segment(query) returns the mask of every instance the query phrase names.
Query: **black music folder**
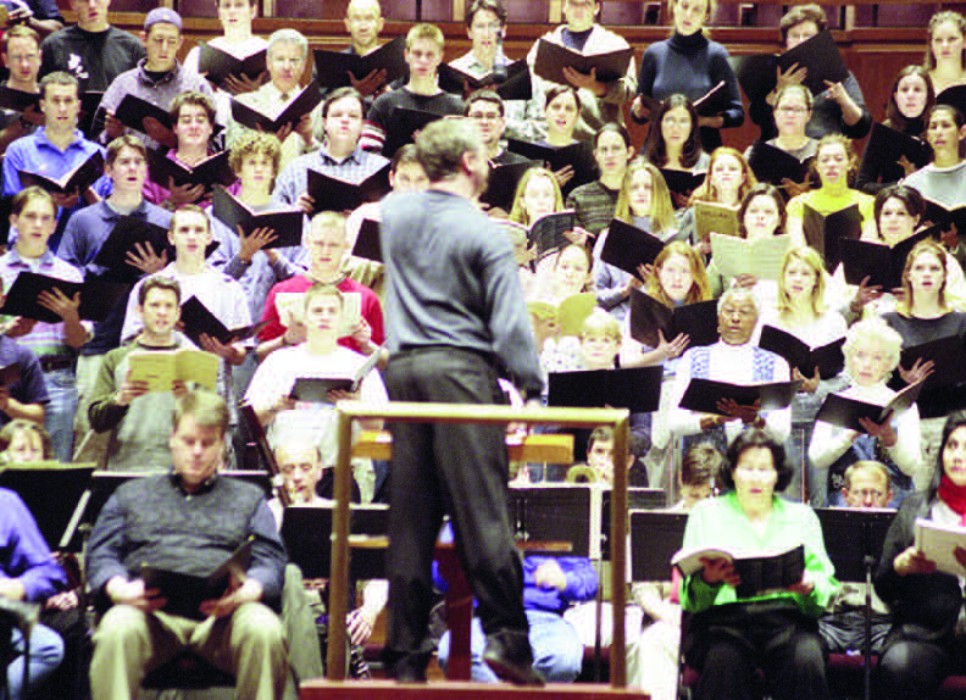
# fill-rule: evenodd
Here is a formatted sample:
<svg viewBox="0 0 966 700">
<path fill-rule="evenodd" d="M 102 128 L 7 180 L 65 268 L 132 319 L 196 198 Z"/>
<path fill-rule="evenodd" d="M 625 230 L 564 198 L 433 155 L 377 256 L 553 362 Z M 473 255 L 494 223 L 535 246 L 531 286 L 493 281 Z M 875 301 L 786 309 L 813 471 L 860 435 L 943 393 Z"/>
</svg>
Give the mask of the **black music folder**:
<svg viewBox="0 0 966 700">
<path fill-rule="evenodd" d="M 536 161 L 522 161 L 524 162 L 491 165 L 487 190 L 480 196 L 480 201 L 493 207 L 500 208 L 507 212 L 511 210 L 518 185 L 527 170 L 538 165 Z"/>
<path fill-rule="evenodd" d="M 773 54 L 758 54 L 738 55 L 730 54 L 727 59 L 742 89 L 751 103 L 761 103 L 776 86 L 776 76 L 777 56 Z"/>
<path fill-rule="evenodd" d="M 95 465 L 90 463 L 70 464 L 52 461 L 7 464 L 0 474 L 0 487 L 16 492 L 35 518 L 39 530 L 52 551 L 66 549 L 61 544 L 62 537 L 68 528 L 73 512 L 89 486 Z"/>
<path fill-rule="evenodd" d="M 812 157 L 807 158 L 803 161 L 781 149 L 762 141 L 757 141 L 752 145 L 748 159 L 748 163 L 759 182 L 767 182 L 781 189 L 788 187 L 786 180 L 796 184 L 804 184 L 808 177 Z"/>
<path fill-rule="evenodd" d="M 302 89 L 295 98 L 291 100 L 286 107 L 273 116 L 232 98 L 231 105 L 232 118 L 237 122 L 251 129 L 276 133 L 287 124 L 296 125 L 304 115 L 309 113 L 323 100 L 317 84 L 315 80 Z"/>
<path fill-rule="evenodd" d="M 32 107 L 39 112 L 40 109 L 39 104 L 40 94 L 27 92 L 4 86 L 0 86 L 0 108 L 23 113 Z"/>
<path fill-rule="evenodd" d="M 75 192 L 84 193 L 104 172 L 104 158 L 99 150 L 59 178 L 53 178 L 41 173 L 22 170 L 18 171 L 19 177 L 22 187 L 37 186 L 53 194 L 70 194 Z"/>
<path fill-rule="evenodd" d="M 371 219 L 364 219 L 362 223 L 353 248 L 351 254 L 353 256 L 370 260 L 379 263 L 383 262 L 381 248 L 380 236 L 381 226 L 379 222 Z"/>
<path fill-rule="evenodd" d="M 658 331 L 663 333 L 665 340 L 669 342 L 682 332 L 690 337 L 689 347 L 710 345 L 718 341 L 718 324 L 717 301 L 711 300 L 670 308 L 640 290 L 632 288 L 630 298 L 630 333 L 632 338 L 651 348 L 657 348 L 659 344 Z"/>
<path fill-rule="evenodd" d="M 142 219 L 129 216 L 125 216 L 120 218 L 93 260 L 95 264 L 109 269 L 114 274 L 126 279 L 130 278 L 137 279 L 143 274 L 140 270 L 130 265 L 126 260 L 128 252 L 136 252 L 136 244 L 150 244 L 155 254 L 160 256 L 162 252 L 168 251 L 168 261 L 173 260 L 173 248 L 169 242 L 167 229 Z"/>
<path fill-rule="evenodd" d="M 237 179 L 229 164 L 229 151 L 223 151 L 207 157 L 193 166 L 187 166 L 166 156 L 166 154 L 159 151 L 151 151 L 148 158 L 150 179 L 162 187 L 168 188 L 170 179 L 177 186 L 191 186 L 202 185 L 206 192 L 210 192 L 216 184 L 226 186 L 233 184 Z"/>
<path fill-rule="evenodd" d="M 390 167 L 389 162 L 377 171 L 359 182 L 352 182 L 308 168 L 308 194 L 313 198 L 315 211 L 342 211 L 353 210 L 365 203 L 379 200 L 390 191 L 388 176 Z"/>
<path fill-rule="evenodd" d="M 535 246 L 538 260 L 555 253 L 571 243 L 565 233 L 573 230 L 576 225 L 576 213 L 570 209 L 565 211 L 549 214 L 534 222 L 528 234 L 529 244 Z"/>
<path fill-rule="evenodd" d="M 281 531 L 281 536 L 291 561 L 299 566 L 306 578 L 329 578 L 331 563 L 331 549 L 333 505 L 292 505 L 284 510 Z M 357 505 L 352 503 L 349 514 L 350 522 L 349 528 L 352 536 L 384 536 L 388 531 L 388 506 L 380 504 Z M 385 578 L 385 549 L 371 548 L 355 548 L 350 558 L 350 580 L 361 580 Z"/>
<path fill-rule="evenodd" d="M 926 212 L 924 216 L 925 220 L 929 221 L 942 227 L 943 231 L 944 230 L 955 224 L 958 232 L 966 234 L 966 202 L 950 205 L 942 203 L 924 196 L 926 203 Z"/>
<path fill-rule="evenodd" d="M 414 141 L 415 134 L 434 121 L 444 118 L 445 115 L 424 110 L 397 107 L 392 110 L 390 123 L 386 125 L 383 154 L 391 159 L 399 148 Z"/>
<path fill-rule="evenodd" d="M 570 181 L 561 189 L 565 194 L 577 187 L 594 181 L 597 177 L 597 165 L 593 155 L 593 143 L 589 141 L 578 141 L 566 146 L 554 146 L 544 143 L 538 143 L 511 138 L 508 141 L 507 150 L 532 160 L 544 163 L 550 170 L 555 172 L 569 165 L 573 168 L 574 174 Z"/>
<path fill-rule="evenodd" d="M 835 393 L 829 393 L 818 412 L 815 419 L 843 428 L 854 430 L 861 433 L 866 432 L 859 421 L 862 417 L 881 424 L 891 414 L 900 415 L 918 400 L 924 382 L 918 382 L 907 386 L 884 405 L 880 405 L 851 398 Z"/>
<path fill-rule="evenodd" d="M 163 609 L 167 613 L 201 621 L 205 616 L 198 610 L 202 602 L 219 598 L 226 593 L 233 577 L 243 581 L 251 562 L 254 537 L 250 537 L 231 554 L 217 569 L 207 576 L 199 576 L 157 567 L 144 563 L 141 568 L 140 575 L 144 582 L 146 589 L 158 589 L 167 602 Z"/>
<path fill-rule="evenodd" d="M 845 340 L 844 336 L 830 343 L 813 348 L 792 334 L 772 326 L 766 324 L 762 329 L 758 345 L 784 358 L 792 368 L 798 368 L 804 377 L 812 379 L 816 366 L 822 379 L 829 379 L 838 375 L 844 369 L 844 356 L 842 350 Z"/>
<path fill-rule="evenodd" d="M 955 107 L 966 115 L 966 85 L 955 85 L 945 89 L 936 96 L 936 103 L 948 105 Z"/>
<path fill-rule="evenodd" d="M 642 265 L 651 265 L 664 248 L 664 243 L 657 237 L 648 232 L 617 219 L 613 219 L 609 225 L 601 253 L 601 260 L 625 271 L 643 281 L 638 268 Z"/>
<path fill-rule="evenodd" d="M 201 347 L 200 335 L 206 334 L 224 344 L 230 344 L 254 337 L 265 325 L 265 321 L 235 329 L 228 329 L 197 297 L 192 296 L 181 304 L 181 321 L 183 325 L 183 332 L 196 346 Z"/>
<path fill-rule="evenodd" d="M 694 190 L 704 182 L 707 174 L 705 171 L 695 172 L 663 168 L 660 171 L 665 181 L 670 192 L 686 197 L 690 197 Z"/>
<path fill-rule="evenodd" d="M 114 115 L 122 124 L 139 132 L 145 132 L 143 120 L 149 117 L 156 119 L 165 129 L 172 130 L 173 126 L 170 113 L 156 105 L 130 93 L 126 93 L 117 107 Z"/>
<path fill-rule="evenodd" d="M 596 69 L 596 77 L 598 81 L 606 83 L 618 80 L 625 76 L 633 56 L 633 49 L 629 47 L 605 53 L 586 55 L 545 39 L 539 39 L 533 68 L 534 74 L 544 79 L 558 84 L 569 85 L 563 73 L 564 67 L 570 67 L 583 74 L 589 75 L 592 69 Z"/>
<path fill-rule="evenodd" d="M 671 559 L 682 546 L 688 514 L 683 512 L 652 510 L 629 510 L 631 550 L 630 565 L 633 581 L 665 581 L 671 578 Z"/>
<path fill-rule="evenodd" d="M 295 207 L 280 207 L 267 211 L 255 213 L 239 199 L 220 186 L 216 186 L 213 193 L 212 210 L 215 217 L 237 234 L 239 226 L 247 237 L 256 229 L 267 228 L 273 230 L 276 238 L 265 245 L 264 248 L 292 247 L 301 245 L 304 211 Z"/>
<path fill-rule="evenodd" d="M 902 274 L 908 254 L 917 243 L 937 234 L 936 227 L 927 227 L 892 247 L 884 244 L 861 240 L 848 239 L 840 241 L 840 250 L 846 281 L 850 284 L 859 285 L 865 277 L 869 278 L 869 285 L 881 285 L 885 291 L 902 287 Z"/>
<path fill-rule="evenodd" d="M 528 64 L 526 60 L 522 59 L 511 63 L 506 66 L 505 77 L 500 75 L 500 81 L 493 72 L 481 77 L 475 77 L 449 64 L 440 64 L 438 71 L 438 81 L 440 89 L 450 93 L 456 94 L 462 97 L 464 93 L 464 85 L 470 88 L 470 92 L 485 88 L 493 90 L 504 100 L 528 100 L 532 98 L 532 82 Z"/>
<path fill-rule="evenodd" d="M 759 410 L 763 411 L 783 409 L 788 407 L 799 387 L 800 382 L 794 381 L 741 385 L 699 378 L 692 378 L 679 404 L 680 408 L 686 409 L 701 413 L 722 414 L 717 405 L 720 400 L 731 399 L 741 406 L 751 406 L 760 401 Z"/>
<path fill-rule="evenodd" d="M 13 316 L 19 316 L 49 323 L 58 323 L 62 321 L 61 317 L 38 303 L 37 299 L 43 291 L 52 292 L 56 288 L 71 298 L 79 292 L 81 296 L 79 315 L 82 320 L 100 321 L 104 320 L 112 308 L 129 291 L 129 285 L 104 281 L 89 275 L 83 283 L 66 281 L 33 272 L 23 271 L 18 276 L 7 292 L 0 313 Z"/>
<path fill-rule="evenodd" d="M 386 85 L 406 76 L 408 68 L 405 59 L 405 36 L 400 36 L 364 56 L 336 51 L 317 49 L 313 52 L 316 72 L 316 79 L 319 85 L 330 90 L 351 85 L 349 74 L 351 72 L 359 81 L 374 71 L 386 70 Z"/>
<path fill-rule="evenodd" d="M 873 122 L 869 138 L 863 153 L 859 173 L 871 182 L 884 183 L 898 182 L 906 176 L 905 169 L 898 163 L 903 157 L 917 169 L 924 167 L 931 161 L 931 148 L 926 142 L 919 138 L 896 130 L 877 122 Z"/>
<path fill-rule="evenodd" d="M 243 75 L 252 80 L 256 80 L 266 69 L 267 49 L 262 49 L 244 57 L 239 57 L 204 42 L 199 42 L 199 73 L 203 73 L 208 80 L 219 87 L 224 87 L 226 81 L 229 76 L 237 77 Z"/>
<path fill-rule="evenodd" d="M 702 96 L 692 101 L 692 105 L 697 113 L 701 116 L 715 116 L 729 107 L 729 99 L 725 91 L 726 81 L 721 80 Z M 656 114 L 664 101 L 639 92 L 638 96 L 650 113 Z"/>
<path fill-rule="evenodd" d="M 815 95 L 822 93 L 828 88 L 825 82 L 837 83 L 847 79 L 849 72 L 836 43 L 828 29 L 823 31 L 777 57 L 777 65 L 785 72 L 794 64 L 808 69 L 803 84 Z M 776 75 L 774 69 L 770 75 L 774 79 Z"/>
<path fill-rule="evenodd" d="M 948 336 L 914 346 L 903 348 L 900 357 L 900 365 L 905 368 L 911 367 L 918 358 L 924 362 L 931 361 L 935 362 L 935 371 L 924 381 L 927 388 L 955 386 L 966 382 L 966 346 L 960 336 Z"/>
<path fill-rule="evenodd" d="M 660 401 L 661 386 L 663 378 L 663 367 L 659 366 L 622 369 L 589 370 L 569 372 L 555 372 L 549 374 L 549 384 L 548 405 L 568 407 L 602 407 L 627 408 L 633 413 L 643 413 L 656 411 Z"/>
<path fill-rule="evenodd" d="M 804 204 L 803 230 L 807 244 L 818 252 L 824 260 L 828 271 L 832 273 L 841 261 L 840 241 L 844 239 L 859 239 L 862 231 L 862 217 L 856 204 L 851 205 L 843 209 L 824 216 L 808 205 Z"/>
<path fill-rule="evenodd" d="M 736 588 L 738 598 L 747 598 L 769 590 L 784 589 L 801 582 L 805 570 L 804 545 L 799 545 L 788 550 L 779 552 L 765 551 L 754 553 L 743 551 L 732 551 L 725 547 L 699 547 L 680 550 L 671 561 L 685 577 L 702 571 L 704 565 L 701 560 L 705 558 L 712 559 L 724 558 L 733 562 L 735 570 L 740 578 L 740 583 Z"/>
<path fill-rule="evenodd" d="M 99 135 L 93 132 L 93 122 L 104 94 L 103 91 L 89 91 L 80 94 L 81 108 L 78 123 L 78 127 L 84 134 L 93 139 Z"/>
</svg>

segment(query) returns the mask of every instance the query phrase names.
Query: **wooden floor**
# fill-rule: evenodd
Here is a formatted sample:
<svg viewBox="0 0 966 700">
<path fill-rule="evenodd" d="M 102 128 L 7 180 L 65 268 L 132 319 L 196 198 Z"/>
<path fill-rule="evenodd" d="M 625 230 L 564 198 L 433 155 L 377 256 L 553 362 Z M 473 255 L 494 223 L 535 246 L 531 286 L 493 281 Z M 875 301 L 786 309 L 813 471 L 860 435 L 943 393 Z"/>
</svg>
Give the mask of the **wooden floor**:
<svg viewBox="0 0 966 700">
<path fill-rule="evenodd" d="M 596 684 L 549 684 L 541 689 L 503 684 L 487 684 L 468 682 L 431 682 L 427 684 L 399 684 L 388 680 L 370 681 L 351 681 L 337 682 L 322 680 L 306 681 L 301 684 L 300 700 L 419 700 L 436 697 L 448 700 L 477 700 L 494 698 L 498 700 L 538 700 L 542 698 L 561 698 L 565 700 L 616 700 L 620 698 L 639 700 L 647 700 L 648 696 L 639 690 L 612 688 L 608 685 Z"/>
</svg>

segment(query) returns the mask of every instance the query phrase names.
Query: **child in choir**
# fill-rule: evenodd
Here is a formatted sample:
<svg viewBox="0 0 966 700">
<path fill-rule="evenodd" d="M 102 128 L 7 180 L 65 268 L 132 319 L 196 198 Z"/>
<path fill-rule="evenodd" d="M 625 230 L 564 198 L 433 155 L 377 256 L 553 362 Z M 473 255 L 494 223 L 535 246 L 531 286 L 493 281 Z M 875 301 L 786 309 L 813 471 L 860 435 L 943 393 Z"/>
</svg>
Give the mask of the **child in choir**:
<svg viewBox="0 0 966 700">
<path fill-rule="evenodd" d="M 656 167 L 641 158 L 637 158 L 629 165 L 623 181 L 614 218 L 639 228 L 665 241 L 676 240 L 678 231 L 670 196 L 664 178 Z M 593 251 L 593 270 L 598 302 L 621 322 L 626 316 L 629 309 L 628 301 L 631 287 L 639 287 L 641 283 L 638 278 L 615 266 L 600 259 L 609 231 L 605 229 L 598 238 Z"/>
<path fill-rule="evenodd" d="M 41 424 L 30 420 L 22 419 L 15 419 L 0 428 L 0 464 L 11 464 L 37 462 L 55 459 L 53 443 L 51 436 Z"/>
<path fill-rule="evenodd" d="M 880 425 L 869 419 L 861 419 L 864 432 L 837 427 L 820 420 L 815 422 L 808 453 L 812 469 L 809 473 L 809 490 L 811 503 L 816 506 L 845 504 L 840 490 L 845 486 L 844 475 L 849 466 L 861 460 L 875 459 L 884 463 L 889 472 L 894 494 L 891 505 L 898 504 L 914 487 L 913 478 L 920 467 L 920 417 L 918 407 L 914 404 L 898 416 L 892 415 Z M 849 329 L 844 347 L 847 374 L 851 384 L 840 393 L 846 397 L 884 406 L 897 393 L 887 386 L 887 382 L 898 365 L 902 341 L 901 336 L 878 317 L 857 322 Z"/>
<path fill-rule="evenodd" d="M 593 236 L 597 236 L 609 223 L 614 216 L 618 196 L 628 163 L 634 156 L 630 136 L 625 127 L 612 123 L 603 126 L 596 134 L 594 140 L 594 154 L 600 173 L 599 179 L 574 189 L 567 198 L 567 208 L 576 210 L 579 225 Z"/>
<path fill-rule="evenodd" d="M 785 256 L 778 282 L 778 304 L 764 308 L 761 318 L 761 326 L 770 326 L 791 334 L 813 348 L 828 344 L 845 336 L 847 327 L 845 319 L 838 311 L 829 308 L 826 302 L 826 276 L 822 259 L 816 251 L 808 247 L 789 250 Z M 802 383 L 792 402 L 792 437 L 787 446 L 789 459 L 796 471 L 785 493 L 797 500 L 801 496 L 803 467 L 807 468 L 811 475 L 811 467 L 805 460 L 817 412 L 828 393 L 844 387 L 846 382 L 839 376 L 822 379 L 818 367 L 804 375 L 797 367 L 792 369 L 792 379 Z"/>
<path fill-rule="evenodd" d="M 646 691 L 653 700 L 675 700 L 677 696 L 679 645 L 681 633 L 681 612 L 679 590 L 681 579 L 679 571 L 675 568 L 671 570 L 671 582 L 635 582 L 632 586 L 633 600 L 652 621 L 627 648 L 628 686 Z M 700 443 L 689 448 L 683 457 L 679 480 L 681 499 L 671 510 L 681 512 L 689 512 L 695 504 L 714 495 L 719 473 L 723 465 L 724 455 L 710 444 Z"/>
<path fill-rule="evenodd" d="M 593 279 L 591 273 L 591 259 L 589 251 L 581 245 L 571 244 L 562 249 L 555 255 L 552 269 L 543 268 L 538 270 L 534 286 L 539 299 L 555 304 L 559 304 L 569 297 L 591 291 L 593 286 Z"/>
<path fill-rule="evenodd" d="M 893 84 L 886 108 L 886 119 L 882 124 L 896 131 L 919 139 L 926 130 L 926 117 L 935 103 L 935 94 L 932 82 L 927 69 L 920 65 L 908 65 L 899 71 Z M 903 179 L 915 170 L 915 166 L 904 157 L 894 163 L 876 164 L 867 148 L 862 161 L 857 178 L 857 187 L 862 191 L 873 195 L 882 189 Z"/>
<path fill-rule="evenodd" d="M 805 205 L 825 216 L 857 204 L 862 221 L 863 235 L 872 235 L 875 228 L 872 197 L 849 186 L 849 179 L 856 169 L 856 160 L 850 140 L 841 134 L 831 134 L 820 138 L 813 167 L 819 178 L 819 188 L 793 197 L 788 204 L 788 232 L 794 236 L 793 240 L 798 246 L 806 243 L 804 228 Z"/>
</svg>

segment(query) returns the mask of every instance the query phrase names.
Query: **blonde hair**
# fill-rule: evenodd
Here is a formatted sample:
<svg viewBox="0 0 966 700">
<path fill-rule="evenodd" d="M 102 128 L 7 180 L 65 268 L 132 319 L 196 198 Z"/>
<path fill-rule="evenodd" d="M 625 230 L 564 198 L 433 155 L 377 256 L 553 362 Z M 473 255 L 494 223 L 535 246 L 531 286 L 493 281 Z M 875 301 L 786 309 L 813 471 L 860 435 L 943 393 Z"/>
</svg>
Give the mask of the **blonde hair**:
<svg viewBox="0 0 966 700">
<path fill-rule="evenodd" d="M 586 336 L 593 334 L 599 334 L 620 344 L 622 340 L 622 334 L 619 321 L 610 314 L 601 308 L 595 308 L 582 324 L 579 335 L 579 338 L 582 342 Z"/>
<path fill-rule="evenodd" d="M 799 261 L 807 265 L 812 271 L 815 276 L 815 284 L 811 293 L 811 309 L 817 315 L 823 314 L 828 309 L 825 300 L 825 292 L 826 286 L 824 270 L 824 263 L 820 254 L 808 245 L 788 250 L 784 257 L 778 282 L 779 282 L 778 310 L 782 315 L 789 314 L 793 308 L 791 298 L 785 286 L 785 274 L 787 269 L 793 261 Z"/>
<path fill-rule="evenodd" d="M 654 262 L 654 272 L 650 277 L 647 284 L 647 293 L 669 308 L 675 304 L 667 295 L 660 282 L 659 271 L 672 255 L 678 255 L 684 257 L 688 262 L 692 278 L 692 285 L 685 299 L 685 305 L 711 299 L 710 286 L 704 262 L 697 250 L 687 243 L 682 241 L 672 241 L 658 255 Z"/>
<path fill-rule="evenodd" d="M 843 346 L 843 353 L 845 357 L 847 370 L 851 373 L 849 366 L 853 355 L 860 349 L 860 345 L 878 345 L 885 351 L 888 366 L 887 375 L 891 373 L 899 363 L 903 341 L 900 334 L 880 317 L 876 316 L 861 320 L 850 327 L 846 334 L 846 340 Z"/>
<path fill-rule="evenodd" d="M 419 40 L 432 40 L 435 44 L 441 53 L 444 49 L 445 39 L 442 31 L 436 25 L 427 23 L 421 23 L 413 26 L 408 32 L 406 36 L 405 45 L 406 49 L 410 50 L 415 42 Z"/>
<path fill-rule="evenodd" d="M 909 278 L 912 267 L 919 256 L 927 254 L 931 254 L 937 258 L 943 270 L 943 279 L 938 292 L 939 304 L 941 308 L 949 310 L 945 293 L 948 280 L 948 267 L 947 254 L 945 248 L 935 240 L 927 238 L 916 244 L 909 253 L 906 259 L 902 275 L 902 288 L 904 293 L 901 299 L 896 301 L 896 311 L 902 316 L 911 317 L 915 301 L 914 294 Z"/>
<path fill-rule="evenodd" d="M 707 35 L 710 33 L 710 23 L 717 11 L 717 0 L 705 0 L 706 4 L 706 16 L 701 30 L 702 34 Z M 674 7 L 682 0 L 669 0 L 668 5 L 668 16 L 672 21 L 672 28 L 671 33 L 674 33 L 673 25 Z"/>
<path fill-rule="evenodd" d="M 560 212 L 565 206 L 560 188 L 553 173 L 548 169 L 540 167 L 527 169 L 518 183 L 510 213 L 508 218 L 512 222 L 523 224 L 528 226 L 533 223 L 523 201 L 527 186 L 534 177 L 543 177 L 551 181 L 554 192 L 554 212 Z"/>
<path fill-rule="evenodd" d="M 651 233 L 659 234 L 677 227 L 672 203 L 666 181 L 658 168 L 643 158 L 636 158 L 628 165 L 618 197 L 615 213 L 615 218 L 628 223 L 633 223 L 633 215 L 630 205 L 630 189 L 633 179 L 638 173 L 645 172 L 650 174 L 652 190 L 650 211 L 646 214 L 650 218 Z"/>
<path fill-rule="evenodd" d="M 927 41 L 924 58 L 924 67 L 930 71 L 935 69 L 937 64 L 933 54 L 931 45 L 933 34 L 939 26 L 948 22 L 955 24 L 961 35 L 966 37 L 966 18 L 961 13 L 951 10 L 944 10 L 934 14 L 930 19 L 928 26 Z M 960 61 L 961 67 L 966 67 L 966 47 L 964 47 L 964 52 L 960 57 Z"/>
<path fill-rule="evenodd" d="M 693 203 L 698 201 L 717 202 L 720 195 L 716 190 L 713 184 L 712 172 L 717 159 L 726 156 L 731 156 L 739 162 L 743 175 L 743 181 L 738 190 L 738 202 L 742 200 L 750 189 L 757 184 L 757 180 L 747 161 L 741 152 L 731 147 L 723 146 L 715 149 L 711 156 L 708 164 L 707 175 L 701 185 L 696 188 L 691 197 L 690 202 Z"/>
</svg>

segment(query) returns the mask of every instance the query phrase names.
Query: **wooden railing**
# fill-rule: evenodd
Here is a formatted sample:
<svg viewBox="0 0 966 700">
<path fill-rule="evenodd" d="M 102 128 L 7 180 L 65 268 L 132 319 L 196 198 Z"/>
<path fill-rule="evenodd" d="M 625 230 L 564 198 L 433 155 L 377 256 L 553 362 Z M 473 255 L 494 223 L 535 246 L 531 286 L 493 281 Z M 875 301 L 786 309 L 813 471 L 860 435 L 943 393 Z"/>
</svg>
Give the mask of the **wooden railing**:
<svg viewBox="0 0 966 700">
<path fill-rule="evenodd" d="M 547 424 L 570 428 L 612 427 L 614 431 L 614 468 L 611 519 L 612 542 L 626 542 L 628 533 L 627 508 L 627 468 L 625 459 L 616 457 L 627 453 L 629 434 L 629 412 L 625 409 L 532 408 L 520 409 L 503 406 L 392 402 L 381 406 L 349 401 L 337 403 L 339 449 L 335 471 L 333 524 L 329 605 L 330 634 L 327 651 L 327 677 L 331 682 L 345 679 L 346 632 L 345 621 L 348 610 L 349 534 L 349 507 L 352 475 L 351 458 L 355 455 L 352 434 L 353 423 L 358 420 L 379 419 L 394 422 L 487 424 L 520 423 L 530 425 Z M 611 599 L 613 607 L 612 651 L 610 655 L 610 681 L 614 688 L 626 687 L 624 608 L 626 600 L 626 547 L 612 547 L 611 558 Z M 369 450 L 374 441 L 369 439 L 355 443 Z"/>
</svg>

